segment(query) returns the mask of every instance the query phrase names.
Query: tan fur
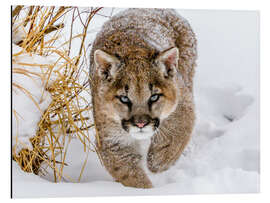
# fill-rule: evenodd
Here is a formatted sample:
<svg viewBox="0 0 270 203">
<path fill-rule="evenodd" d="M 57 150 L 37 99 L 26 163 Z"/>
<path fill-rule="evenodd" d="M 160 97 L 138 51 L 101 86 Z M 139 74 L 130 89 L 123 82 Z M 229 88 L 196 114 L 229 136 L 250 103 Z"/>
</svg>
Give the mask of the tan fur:
<svg viewBox="0 0 270 203">
<path fill-rule="evenodd" d="M 195 36 L 187 21 L 170 9 L 130 9 L 115 16 L 104 24 L 93 45 L 91 56 L 91 67 L 90 72 L 94 118 L 101 145 L 98 149 L 105 167 L 114 178 L 126 186 L 145 188 L 151 188 L 153 185 L 141 166 L 142 156 L 136 146 L 136 142 L 129 134 L 132 125 L 131 121 L 121 125 L 122 120 L 133 118 L 138 119 L 149 119 L 149 128 L 155 130 L 155 134 L 151 138 L 151 142 L 147 156 L 147 168 L 154 173 L 161 172 L 168 169 L 178 159 L 189 140 L 194 124 L 195 117 L 193 99 L 193 79 L 196 56 L 196 41 Z M 132 107 L 119 102 L 119 95 L 126 95 L 132 102 Z M 164 67 L 170 67 L 176 53 L 178 58 L 173 64 L 178 67 L 164 73 Z M 149 99 L 153 94 L 162 94 L 157 102 L 149 104 Z M 164 54 L 170 53 L 171 49 L 174 54 L 164 58 Z M 160 119 L 159 127 L 155 128 L 158 119 Z M 154 27 L 159 28 L 153 31 Z M 129 131 L 125 130 L 124 125 Z"/>
</svg>

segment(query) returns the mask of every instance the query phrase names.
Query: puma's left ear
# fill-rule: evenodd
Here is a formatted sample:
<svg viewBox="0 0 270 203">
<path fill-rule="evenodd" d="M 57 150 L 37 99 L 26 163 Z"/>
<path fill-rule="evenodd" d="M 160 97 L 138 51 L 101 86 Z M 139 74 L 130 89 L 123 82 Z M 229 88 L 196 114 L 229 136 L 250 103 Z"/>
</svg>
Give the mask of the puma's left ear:
<svg viewBox="0 0 270 203">
<path fill-rule="evenodd" d="M 114 78 L 120 62 L 116 57 L 107 53 L 99 49 L 94 52 L 94 60 L 96 69 L 99 75 L 102 79 L 110 81 L 110 80 Z"/>
<path fill-rule="evenodd" d="M 166 78 L 173 77 L 177 71 L 179 56 L 179 52 L 178 48 L 175 47 L 161 53 L 158 57 L 157 59 L 157 63 L 159 66 L 161 70 L 164 74 L 165 79 Z"/>
</svg>

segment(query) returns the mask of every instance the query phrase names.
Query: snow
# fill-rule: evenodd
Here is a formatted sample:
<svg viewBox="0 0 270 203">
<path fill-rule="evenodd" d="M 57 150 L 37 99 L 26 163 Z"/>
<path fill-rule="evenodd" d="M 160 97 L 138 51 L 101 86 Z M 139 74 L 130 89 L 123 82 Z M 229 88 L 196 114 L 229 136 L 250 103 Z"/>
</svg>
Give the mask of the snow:
<svg viewBox="0 0 270 203">
<path fill-rule="evenodd" d="M 15 150 L 16 154 L 18 154 L 22 148 L 32 149 L 32 145 L 29 139 L 36 135 L 37 127 L 43 112 L 47 109 L 50 104 L 52 100 L 50 95 L 45 89 L 45 81 L 40 80 L 45 74 L 49 66 L 52 62 L 48 58 L 33 54 L 31 55 L 23 51 L 18 45 L 12 44 L 13 55 L 14 54 L 12 67 L 13 71 L 17 69 L 24 70 L 27 74 L 17 73 L 13 73 L 12 78 L 12 83 L 17 85 L 13 86 L 12 99 L 13 99 L 12 108 L 13 113 L 12 120 L 12 136 L 13 140 L 12 143 Z M 22 64 L 31 64 L 35 66 L 28 66 Z M 24 89 L 20 89 L 21 86 Z"/>
<path fill-rule="evenodd" d="M 18 43 L 26 37 L 26 32 L 24 28 L 20 22 L 15 22 L 13 26 L 12 27 L 12 43 L 16 43 L 14 44 Z"/>
<path fill-rule="evenodd" d="M 22 172 L 14 161 L 12 166 L 13 180 L 13 197 L 63 197 L 143 195 L 162 195 L 218 193 L 259 193 L 260 173 L 259 163 L 260 159 L 259 136 L 259 31 L 259 17 L 257 12 L 249 11 L 220 11 L 198 10 L 178 10 L 179 14 L 188 20 L 197 36 L 198 42 L 198 65 L 196 70 L 194 95 L 197 112 L 197 120 L 191 141 L 178 161 L 172 168 L 159 176 L 159 183 L 157 187 L 150 189 L 140 189 L 125 187 L 119 183 L 115 182 L 102 165 L 94 152 L 84 152 L 80 141 L 76 139 L 71 140 L 66 160 L 69 166 L 64 167 L 64 174 L 70 178 L 65 178 L 59 183 L 52 183 L 53 177 L 51 172 L 42 177 Z M 89 29 L 86 43 L 91 43 L 100 27 L 108 18 L 101 16 L 95 16 Z M 87 159 L 87 163 L 81 180 L 78 184 L 78 179 L 83 164 Z M 101 12 L 105 15 L 111 15 L 111 9 L 107 8 Z M 75 35 L 77 30 L 81 29 L 81 25 L 76 25 L 74 29 Z M 114 14 L 124 9 L 113 9 Z"/>
</svg>

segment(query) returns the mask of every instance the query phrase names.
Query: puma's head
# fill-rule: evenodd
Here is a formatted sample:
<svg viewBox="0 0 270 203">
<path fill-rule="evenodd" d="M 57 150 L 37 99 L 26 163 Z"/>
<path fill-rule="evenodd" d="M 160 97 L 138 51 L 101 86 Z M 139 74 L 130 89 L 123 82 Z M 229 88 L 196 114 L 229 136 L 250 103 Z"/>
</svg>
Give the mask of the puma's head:
<svg viewBox="0 0 270 203">
<path fill-rule="evenodd" d="M 177 105 L 181 94 L 179 87 L 179 83 L 181 79 L 179 79 L 177 70 L 179 57 L 178 56 L 178 48 L 172 48 L 161 53 L 154 60 L 142 60 L 136 59 L 123 63 L 120 59 L 101 50 L 97 50 L 94 52 L 95 72 L 95 76 L 100 81 L 96 91 L 98 92 L 101 104 L 107 110 L 106 114 L 111 117 L 131 136 L 136 139 L 145 139 L 152 136 L 162 121 L 168 117 L 171 113 L 175 111 Z"/>
</svg>

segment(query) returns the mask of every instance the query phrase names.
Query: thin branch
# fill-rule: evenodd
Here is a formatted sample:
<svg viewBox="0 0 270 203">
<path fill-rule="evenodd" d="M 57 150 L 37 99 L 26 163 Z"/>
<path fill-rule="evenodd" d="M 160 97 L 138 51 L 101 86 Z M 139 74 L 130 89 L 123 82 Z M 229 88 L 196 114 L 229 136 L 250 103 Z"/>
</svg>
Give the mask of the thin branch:
<svg viewBox="0 0 270 203">
<path fill-rule="evenodd" d="M 13 18 L 19 14 L 21 10 L 24 6 L 20 5 L 18 6 L 16 6 L 14 10 L 12 12 L 12 18 Z"/>
</svg>

